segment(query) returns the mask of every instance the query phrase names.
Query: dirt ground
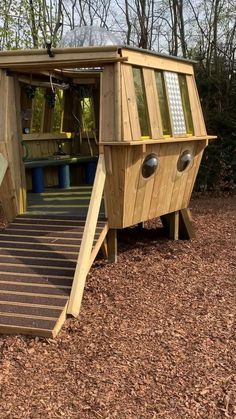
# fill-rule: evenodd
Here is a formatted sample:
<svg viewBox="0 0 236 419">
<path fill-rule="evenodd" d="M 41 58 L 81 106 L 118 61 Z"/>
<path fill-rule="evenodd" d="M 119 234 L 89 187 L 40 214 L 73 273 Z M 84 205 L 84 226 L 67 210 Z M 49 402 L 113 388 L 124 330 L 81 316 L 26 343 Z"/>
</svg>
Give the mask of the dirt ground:
<svg viewBox="0 0 236 419">
<path fill-rule="evenodd" d="M 134 229 L 123 231 L 119 238 L 119 254 L 118 263 L 109 265 L 102 260 L 96 261 L 91 269 L 87 283 L 80 316 L 77 320 L 68 320 L 56 340 L 32 338 L 21 336 L 0 336 L 1 368 L 0 376 L 1 388 L 0 418 L 46 418 L 89 418 L 198 419 L 236 418 L 236 377 L 235 363 L 236 357 L 234 317 L 235 309 L 236 255 L 235 251 L 236 227 L 236 197 L 224 197 L 218 198 L 201 198 L 192 201 L 191 206 L 198 237 L 190 242 L 186 241 L 172 242 L 163 237 L 162 230 L 153 229 L 160 224 L 156 220 L 147 224 L 147 230 L 139 231 Z"/>
</svg>

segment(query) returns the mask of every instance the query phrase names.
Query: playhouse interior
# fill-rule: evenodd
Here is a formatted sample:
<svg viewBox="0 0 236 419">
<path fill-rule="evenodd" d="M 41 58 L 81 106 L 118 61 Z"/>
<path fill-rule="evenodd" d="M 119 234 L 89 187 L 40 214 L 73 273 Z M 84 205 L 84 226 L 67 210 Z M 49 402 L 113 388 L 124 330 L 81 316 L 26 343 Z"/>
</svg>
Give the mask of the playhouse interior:
<svg viewBox="0 0 236 419">
<path fill-rule="evenodd" d="M 100 75 L 101 71 L 95 69 L 77 70 L 53 71 L 46 74 L 23 74 L 19 77 L 21 96 L 22 139 L 21 143 L 24 151 L 23 159 L 26 173 L 27 205 L 27 210 L 34 213 L 47 212 L 54 212 L 58 214 L 68 214 L 85 215 L 88 205 L 95 173 L 98 156 L 99 130 Z"/>
</svg>

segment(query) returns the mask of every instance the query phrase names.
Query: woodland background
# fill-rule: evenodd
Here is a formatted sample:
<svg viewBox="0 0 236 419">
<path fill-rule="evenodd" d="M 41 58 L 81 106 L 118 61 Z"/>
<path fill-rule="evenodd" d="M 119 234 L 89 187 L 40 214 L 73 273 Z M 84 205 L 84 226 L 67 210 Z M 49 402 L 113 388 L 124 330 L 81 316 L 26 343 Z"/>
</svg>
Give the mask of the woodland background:
<svg viewBox="0 0 236 419">
<path fill-rule="evenodd" d="M 195 72 L 208 133 L 218 135 L 218 141 L 212 142 L 206 151 L 204 156 L 196 185 L 196 191 L 226 191 L 233 192 L 236 188 L 236 4 L 234 0 L 84 0 L 1 0 L 0 17 L 0 50 L 45 47 L 46 41 L 50 39 L 54 47 L 58 46 L 64 34 L 78 26 L 95 26 L 105 28 L 115 33 L 120 42 L 129 45 L 196 60 Z"/>
</svg>

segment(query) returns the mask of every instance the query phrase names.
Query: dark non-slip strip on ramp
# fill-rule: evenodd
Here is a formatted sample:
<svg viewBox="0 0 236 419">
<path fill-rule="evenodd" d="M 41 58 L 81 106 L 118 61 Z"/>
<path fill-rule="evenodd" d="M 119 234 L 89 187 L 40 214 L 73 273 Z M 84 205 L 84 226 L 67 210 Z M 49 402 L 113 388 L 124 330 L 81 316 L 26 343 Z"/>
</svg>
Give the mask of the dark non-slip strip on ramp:
<svg viewBox="0 0 236 419">
<path fill-rule="evenodd" d="M 23 275 L 19 273 L 0 272 L 0 281 L 3 282 L 16 282 L 22 284 L 36 284 L 48 286 L 50 285 L 53 286 L 65 286 L 70 287 L 72 284 L 72 278 L 68 278 L 53 276 L 44 276 L 35 274 L 31 275 Z"/>
<path fill-rule="evenodd" d="M 65 312 L 70 293 L 86 220 L 76 217 L 69 218 L 25 214 L 16 218 L 12 224 L 0 232 L 0 333 L 20 333 L 44 336 L 54 336 L 59 324 L 61 326 L 65 318 Z M 94 241 L 95 244 L 106 225 L 106 220 L 99 220 Z"/>
</svg>

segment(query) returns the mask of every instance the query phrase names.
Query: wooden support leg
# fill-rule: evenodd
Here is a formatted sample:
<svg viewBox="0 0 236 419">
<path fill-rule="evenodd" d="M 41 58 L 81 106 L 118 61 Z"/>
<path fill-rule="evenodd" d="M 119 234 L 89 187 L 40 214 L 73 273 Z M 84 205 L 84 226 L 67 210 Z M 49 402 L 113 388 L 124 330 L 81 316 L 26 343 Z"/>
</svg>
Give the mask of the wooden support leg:
<svg viewBox="0 0 236 419">
<path fill-rule="evenodd" d="M 192 221 L 190 210 L 191 209 L 187 208 L 179 211 L 180 215 L 179 222 L 179 231 L 180 239 L 188 240 L 194 238 L 195 238 L 195 233 Z"/>
<path fill-rule="evenodd" d="M 116 263 L 117 261 L 117 230 L 115 229 L 111 229 L 108 231 L 107 238 L 107 242 L 108 258 L 108 262 L 111 263 Z"/>
<path fill-rule="evenodd" d="M 101 249 L 104 259 L 106 259 L 107 261 L 108 257 L 108 249 L 107 242 L 107 238 L 105 238 L 102 244 Z"/>
<path fill-rule="evenodd" d="M 169 214 L 169 236 L 171 240 L 178 240 L 179 238 L 179 211 L 175 211 L 175 212 Z"/>
<path fill-rule="evenodd" d="M 168 233 L 168 237 L 172 240 L 178 240 L 179 238 L 179 211 L 177 211 L 161 216 L 161 220 L 164 227 L 167 231 Z"/>
<path fill-rule="evenodd" d="M 188 208 L 161 216 L 161 220 L 163 225 L 167 231 L 170 239 L 175 240 L 181 239 L 185 240 L 189 240 L 195 237 L 195 234 L 192 222 L 190 210 Z"/>
</svg>

